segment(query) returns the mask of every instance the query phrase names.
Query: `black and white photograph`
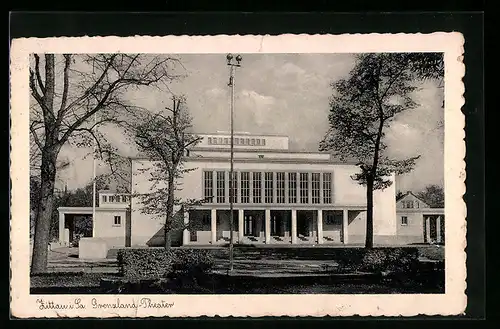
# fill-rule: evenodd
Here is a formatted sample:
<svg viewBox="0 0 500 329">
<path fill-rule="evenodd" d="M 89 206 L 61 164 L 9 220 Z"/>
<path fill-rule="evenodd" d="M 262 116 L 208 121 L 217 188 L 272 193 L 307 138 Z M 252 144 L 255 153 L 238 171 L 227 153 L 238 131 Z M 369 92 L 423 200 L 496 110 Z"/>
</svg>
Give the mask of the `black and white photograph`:
<svg viewBox="0 0 500 329">
<path fill-rule="evenodd" d="M 447 111 L 461 111 L 448 103 L 446 51 L 321 51 L 259 52 L 233 47 L 227 51 L 211 52 L 174 51 L 161 53 L 118 51 L 32 51 L 25 58 L 24 92 L 29 111 L 24 110 L 29 155 L 29 217 L 12 219 L 22 224 L 25 242 L 23 270 L 29 278 L 28 294 L 39 310 L 75 310 L 79 308 L 101 312 L 141 308 L 158 312 L 176 308 L 171 296 L 206 296 L 329 295 L 446 296 L 447 284 L 450 231 L 464 219 L 450 214 L 446 187 L 451 185 L 445 168 L 454 167 L 445 157 L 445 132 L 449 124 Z M 80 297 L 56 301 L 60 295 Z"/>
</svg>

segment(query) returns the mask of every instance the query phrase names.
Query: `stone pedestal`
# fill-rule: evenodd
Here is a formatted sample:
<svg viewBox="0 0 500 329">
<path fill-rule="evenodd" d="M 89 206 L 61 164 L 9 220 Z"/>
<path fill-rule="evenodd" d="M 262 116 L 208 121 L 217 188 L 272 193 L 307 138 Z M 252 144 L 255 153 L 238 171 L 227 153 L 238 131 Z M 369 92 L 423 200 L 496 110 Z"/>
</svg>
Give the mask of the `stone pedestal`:
<svg viewBox="0 0 500 329">
<path fill-rule="evenodd" d="M 79 259 L 106 259 L 108 251 L 107 243 L 103 240 L 98 238 L 81 238 L 79 242 Z"/>
</svg>

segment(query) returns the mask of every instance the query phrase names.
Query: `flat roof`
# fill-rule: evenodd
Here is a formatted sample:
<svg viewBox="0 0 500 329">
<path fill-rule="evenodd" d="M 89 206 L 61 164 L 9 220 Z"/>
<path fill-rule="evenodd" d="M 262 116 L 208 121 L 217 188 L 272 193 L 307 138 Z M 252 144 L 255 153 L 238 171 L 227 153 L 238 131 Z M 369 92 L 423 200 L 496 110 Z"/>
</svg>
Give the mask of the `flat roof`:
<svg viewBox="0 0 500 329">
<path fill-rule="evenodd" d="M 267 137 L 284 137 L 289 138 L 289 136 L 288 135 L 278 134 L 272 134 L 268 133 L 258 134 L 247 132 L 234 132 L 234 136 L 238 135 L 245 136 L 253 136 L 258 137 L 256 136 Z M 203 132 L 199 132 L 195 133 L 191 133 L 194 135 L 230 135 L 230 132 Z"/>
<path fill-rule="evenodd" d="M 76 207 L 62 206 L 57 208 L 58 211 L 61 212 L 69 214 L 92 214 L 93 211 L 93 207 Z M 103 211 L 125 211 L 128 209 L 125 207 L 121 208 L 109 207 L 96 207 L 96 212 Z"/>
<path fill-rule="evenodd" d="M 350 162 L 346 161 L 314 159 L 292 158 L 293 159 L 281 158 L 234 158 L 234 163 L 249 163 L 247 162 L 256 163 L 281 163 L 304 164 L 316 164 L 339 165 L 355 165 L 358 163 L 355 161 Z M 206 157 L 200 156 L 198 157 L 192 156 L 187 158 L 183 161 L 200 161 L 223 162 L 229 162 L 229 158 L 223 157 Z M 155 161 L 145 157 L 137 157 L 130 159 L 137 161 L 145 160 L 150 161 Z"/>
<path fill-rule="evenodd" d="M 239 148 L 239 146 L 234 147 L 234 152 L 249 153 L 253 152 L 256 153 L 278 153 L 301 154 L 315 154 L 328 155 L 331 154 L 327 152 L 311 151 L 295 151 L 287 149 L 283 149 L 261 148 Z M 189 150 L 193 151 L 204 151 L 211 152 L 209 151 L 218 152 L 230 152 L 230 145 L 223 144 L 225 147 L 218 148 L 212 147 L 194 147 Z"/>
</svg>

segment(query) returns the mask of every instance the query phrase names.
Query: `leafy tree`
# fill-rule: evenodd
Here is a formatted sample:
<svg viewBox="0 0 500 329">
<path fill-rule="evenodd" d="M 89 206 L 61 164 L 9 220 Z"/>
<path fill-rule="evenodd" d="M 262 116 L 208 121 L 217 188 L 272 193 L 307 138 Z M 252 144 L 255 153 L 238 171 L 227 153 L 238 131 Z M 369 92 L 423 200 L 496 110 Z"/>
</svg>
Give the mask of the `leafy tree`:
<svg viewBox="0 0 500 329">
<path fill-rule="evenodd" d="M 38 207 L 35 212 L 34 248 L 31 266 L 31 273 L 45 272 L 47 268 L 47 245 L 49 241 L 51 221 L 54 207 L 54 188 L 57 171 L 57 163 L 60 150 L 64 145 L 88 147 L 95 142 L 100 155 L 108 161 L 112 160 L 114 154 L 113 149 L 96 128 L 102 125 L 119 122 L 122 113 L 135 108 L 126 101 L 126 92 L 132 88 L 149 87 L 161 88 L 176 77 L 170 73 L 174 59 L 169 57 L 133 54 L 64 55 L 44 54 L 42 59 L 40 55 L 34 53 L 30 65 L 29 83 L 32 99 L 30 110 L 30 137 L 39 153 L 40 190 Z"/>
<path fill-rule="evenodd" d="M 397 200 L 404 196 L 406 194 L 401 191 L 399 189 L 396 194 L 396 200 Z"/>
<path fill-rule="evenodd" d="M 424 201 L 426 203 L 432 208 L 444 208 L 444 188 L 438 185 L 427 185 L 424 190 L 418 193 L 417 192 L 417 197 Z"/>
<path fill-rule="evenodd" d="M 140 119 L 133 120 L 139 124 L 133 124 L 129 131 L 133 132 L 135 142 L 140 152 L 153 161 L 153 167 L 144 169 L 149 172 L 152 185 L 152 192 L 134 195 L 140 199 L 142 205 L 141 212 L 164 218 L 164 236 L 166 249 L 171 248 L 171 234 L 172 230 L 179 228 L 183 225 L 182 211 L 178 212 L 178 217 L 174 212 L 174 206 L 181 206 L 181 210 L 187 210 L 187 208 L 198 203 L 195 199 L 183 200 L 175 197 L 175 191 L 180 189 L 179 179 L 185 174 L 195 169 L 188 169 L 183 166 L 185 156 L 189 148 L 199 143 L 202 138 L 190 132 L 192 119 L 185 105 L 185 97 L 172 97 L 172 108 L 166 107 L 166 114 L 160 113 L 143 112 L 139 114 Z"/>
<path fill-rule="evenodd" d="M 433 66 L 433 58 L 441 55 L 431 54 L 382 53 L 378 54 L 362 54 L 357 56 L 355 65 L 347 78 L 332 83 L 333 94 L 331 98 L 329 119 L 330 127 L 319 147 L 321 151 L 330 151 L 341 159 L 355 159 L 360 169 L 352 178 L 366 187 L 367 206 L 366 235 L 365 248 L 373 248 L 373 191 L 386 188 L 393 183 L 389 178 L 393 174 L 401 174 L 411 171 L 419 155 L 405 159 L 391 159 L 386 153 L 387 146 L 384 141 L 385 132 L 394 118 L 400 113 L 418 107 L 412 97 L 417 88 L 416 82 L 425 79 L 434 78 L 434 73 L 428 68 Z"/>
</svg>

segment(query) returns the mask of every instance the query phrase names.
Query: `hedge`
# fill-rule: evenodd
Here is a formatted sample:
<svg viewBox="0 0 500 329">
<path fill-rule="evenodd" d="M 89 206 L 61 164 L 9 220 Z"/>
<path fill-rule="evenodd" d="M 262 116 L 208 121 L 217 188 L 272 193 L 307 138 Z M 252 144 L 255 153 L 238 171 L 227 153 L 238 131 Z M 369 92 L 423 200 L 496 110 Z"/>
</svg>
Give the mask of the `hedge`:
<svg viewBox="0 0 500 329">
<path fill-rule="evenodd" d="M 409 272 L 415 269 L 418 265 L 419 251 L 415 248 L 377 248 L 375 249 L 365 250 L 361 258 L 355 263 L 353 267 L 356 271 L 369 272 L 385 272 L 402 273 Z"/>
<path fill-rule="evenodd" d="M 194 277 L 208 273 L 213 267 L 215 262 L 213 256 L 208 250 L 198 249 L 173 249 L 167 250 L 159 248 L 143 248 L 139 249 L 119 249 L 117 255 L 117 259 L 120 270 L 120 274 L 127 278 L 138 279 L 158 279 L 165 278 L 169 276 L 183 276 Z"/>
<path fill-rule="evenodd" d="M 264 259 L 331 260 L 337 262 L 342 272 L 369 272 L 373 273 L 388 272 L 404 273 L 412 271 L 418 267 L 419 250 L 414 247 L 379 248 L 369 249 L 355 247 L 339 248 L 247 248 L 237 247 L 235 251 L 235 259 L 255 260 Z M 209 272 L 213 267 L 216 259 L 228 259 L 227 249 L 204 249 L 200 248 L 184 249 L 175 248 L 168 251 L 161 248 L 144 248 L 140 249 L 120 249 L 117 256 L 121 274 L 129 278 L 139 278 L 156 279 L 171 276 L 195 277 Z"/>
</svg>

